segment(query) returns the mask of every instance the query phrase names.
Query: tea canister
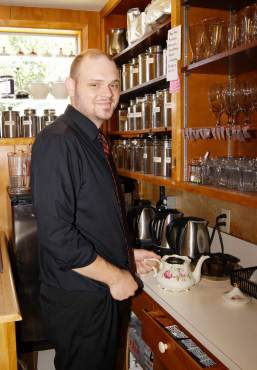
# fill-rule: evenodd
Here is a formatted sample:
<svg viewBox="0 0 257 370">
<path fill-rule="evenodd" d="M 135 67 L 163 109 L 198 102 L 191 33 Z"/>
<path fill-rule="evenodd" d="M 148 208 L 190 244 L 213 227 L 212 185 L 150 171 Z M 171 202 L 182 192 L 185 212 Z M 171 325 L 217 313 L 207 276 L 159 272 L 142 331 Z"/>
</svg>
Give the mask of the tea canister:
<svg viewBox="0 0 257 370">
<path fill-rule="evenodd" d="M 139 71 L 138 60 L 137 58 L 133 58 L 131 61 L 129 69 L 130 79 L 130 88 L 132 88 L 138 85 L 139 83 Z"/>
<path fill-rule="evenodd" d="M 10 108 L 9 106 L 8 111 L 3 111 L 2 114 L 2 137 L 5 138 L 14 138 L 19 137 L 20 133 L 20 116 L 18 111 L 13 111 L 11 106 Z"/>
<path fill-rule="evenodd" d="M 160 45 L 157 45 L 149 47 L 147 56 L 146 61 L 146 80 L 147 82 L 151 80 L 161 76 L 163 71 L 163 61 L 162 48 Z"/>
<path fill-rule="evenodd" d="M 130 63 L 127 63 L 122 65 L 122 91 L 124 91 L 130 88 L 130 70 L 129 72 L 130 67 Z"/>
<path fill-rule="evenodd" d="M 139 84 L 141 84 L 147 81 L 146 74 L 146 62 L 148 54 L 149 53 L 145 52 L 138 55 L 138 62 L 139 74 L 138 78 L 139 80 Z"/>
<path fill-rule="evenodd" d="M 40 130 L 40 124 L 39 126 L 40 119 L 36 114 L 36 110 L 34 109 L 29 108 L 24 110 L 24 114 L 21 118 L 21 137 L 35 137 L 38 132 L 39 128 Z"/>
<path fill-rule="evenodd" d="M 118 111 L 118 127 L 119 131 L 127 131 L 128 129 L 128 105 L 124 103 L 121 103 L 119 108 Z"/>
</svg>

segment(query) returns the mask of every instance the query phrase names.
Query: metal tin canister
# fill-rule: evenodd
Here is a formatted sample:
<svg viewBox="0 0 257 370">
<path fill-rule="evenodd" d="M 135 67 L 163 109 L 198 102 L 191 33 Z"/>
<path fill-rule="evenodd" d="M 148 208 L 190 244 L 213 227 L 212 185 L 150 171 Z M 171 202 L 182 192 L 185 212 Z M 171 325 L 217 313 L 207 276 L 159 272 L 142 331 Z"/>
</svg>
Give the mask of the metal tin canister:
<svg viewBox="0 0 257 370">
<path fill-rule="evenodd" d="M 13 111 L 11 106 L 10 108 L 9 106 L 8 111 L 3 111 L 2 114 L 2 137 L 5 138 L 15 138 L 20 136 L 20 116 L 18 111 Z"/>
<path fill-rule="evenodd" d="M 24 110 L 24 116 L 21 117 L 21 137 L 35 137 L 37 134 L 37 130 L 40 120 L 40 119 L 36 114 L 36 110 L 34 109 L 29 108 Z"/>
</svg>

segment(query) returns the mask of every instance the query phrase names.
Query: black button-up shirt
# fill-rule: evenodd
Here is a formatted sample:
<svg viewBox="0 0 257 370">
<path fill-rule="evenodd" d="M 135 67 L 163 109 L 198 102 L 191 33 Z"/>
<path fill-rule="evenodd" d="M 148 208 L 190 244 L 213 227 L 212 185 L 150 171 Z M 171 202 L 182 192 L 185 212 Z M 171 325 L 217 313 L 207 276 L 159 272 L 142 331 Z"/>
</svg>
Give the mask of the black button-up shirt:
<svg viewBox="0 0 257 370">
<path fill-rule="evenodd" d="M 39 249 L 41 280 L 44 284 L 69 290 L 91 290 L 100 287 L 100 283 L 76 273 L 72 269 L 81 267 L 91 264 L 98 255 L 115 265 L 122 268 L 128 268 L 128 257 L 126 243 L 119 204 L 113 183 L 113 177 L 109 166 L 98 138 L 99 131 L 93 122 L 69 105 L 63 115 L 38 135 L 32 149 L 31 174 L 31 182 L 33 199 L 38 225 Z"/>
</svg>

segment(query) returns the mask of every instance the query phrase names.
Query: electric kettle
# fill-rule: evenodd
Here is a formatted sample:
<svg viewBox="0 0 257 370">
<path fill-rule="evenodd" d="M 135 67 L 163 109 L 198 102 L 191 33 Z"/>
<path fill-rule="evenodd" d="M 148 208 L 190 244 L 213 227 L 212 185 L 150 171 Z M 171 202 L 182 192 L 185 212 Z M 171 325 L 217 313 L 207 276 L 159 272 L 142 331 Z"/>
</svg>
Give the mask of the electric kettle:
<svg viewBox="0 0 257 370">
<path fill-rule="evenodd" d="M 207 227 L 208 223 L 206 220 L 196 217 L 191 216 L 187 217 L 182 217 L 178 219 L 173 220 L 167 227 L 166 235 L 168 242 L 169 246 L 174 254 L 183 255 L 196 259 L 200 257 L 201 255 L 210 253 L 210 239 L 208 229 Z"/>
<path fill-rule="evenodd" d="M 158 247 L 158 251 L 161 255 L 163 250 L 167 255 L 167 249 L 170 249 L 170 247 L 166 237 L 166 230 L 168 225 L 173 221 L 178 218 L 180 218 L 184 215 L 176 209 L 172 209 L 164 208 L 157 211 L 156 210 L 155 216 L 150 223 L 150 232 L 153 244 Z"/>
<path fill-rule="evenodd" d="M 151 245 L 152 241 L 151 240 L 151 236 L 149 226 L 151 221 L 155 215 L 155 208 L 151 206 L 150 200 L 142 200 L 138 199 L 140 200 L 136 200 L 134 206 L 130 208 L 127 214 L 128 225 L 130 237 L 135 244 L 135 245 L 144 246 Z"/>
</svg>

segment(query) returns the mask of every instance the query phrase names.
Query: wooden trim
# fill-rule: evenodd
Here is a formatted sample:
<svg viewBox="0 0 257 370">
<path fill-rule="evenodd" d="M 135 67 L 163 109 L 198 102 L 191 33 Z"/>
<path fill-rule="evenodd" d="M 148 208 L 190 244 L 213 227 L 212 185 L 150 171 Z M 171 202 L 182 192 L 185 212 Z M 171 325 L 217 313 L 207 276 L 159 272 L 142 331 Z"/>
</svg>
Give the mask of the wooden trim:
<svg viewBox="0 0 257 370">
<path fill-rule="evenodd" d="M 4 232 L 0 231 L 0 250 L 2 255 L 3 267 L 3 271 L 0 275 L 0 323 L 12 322 L 21 320 L 21 316 L 17 299 L 12 272 L 8 254 L 7 249 L 7 240 L 5 236 Z"/>
<path fill-rule="evenodd" d="M 9 323 L 0 323 L 0 368 L 4 370 L 17 370 L 17 359 L 16 342 L 15 325 L 14 321 Z"/>
<path fill-rule="evenodd" d="M 121 2 L 121 0 L 109 0 L 106 4 L 102 9 L 100 12 L 100 16 L 103 18 L 111 14 L 111 13 Z"/>
</svg>

